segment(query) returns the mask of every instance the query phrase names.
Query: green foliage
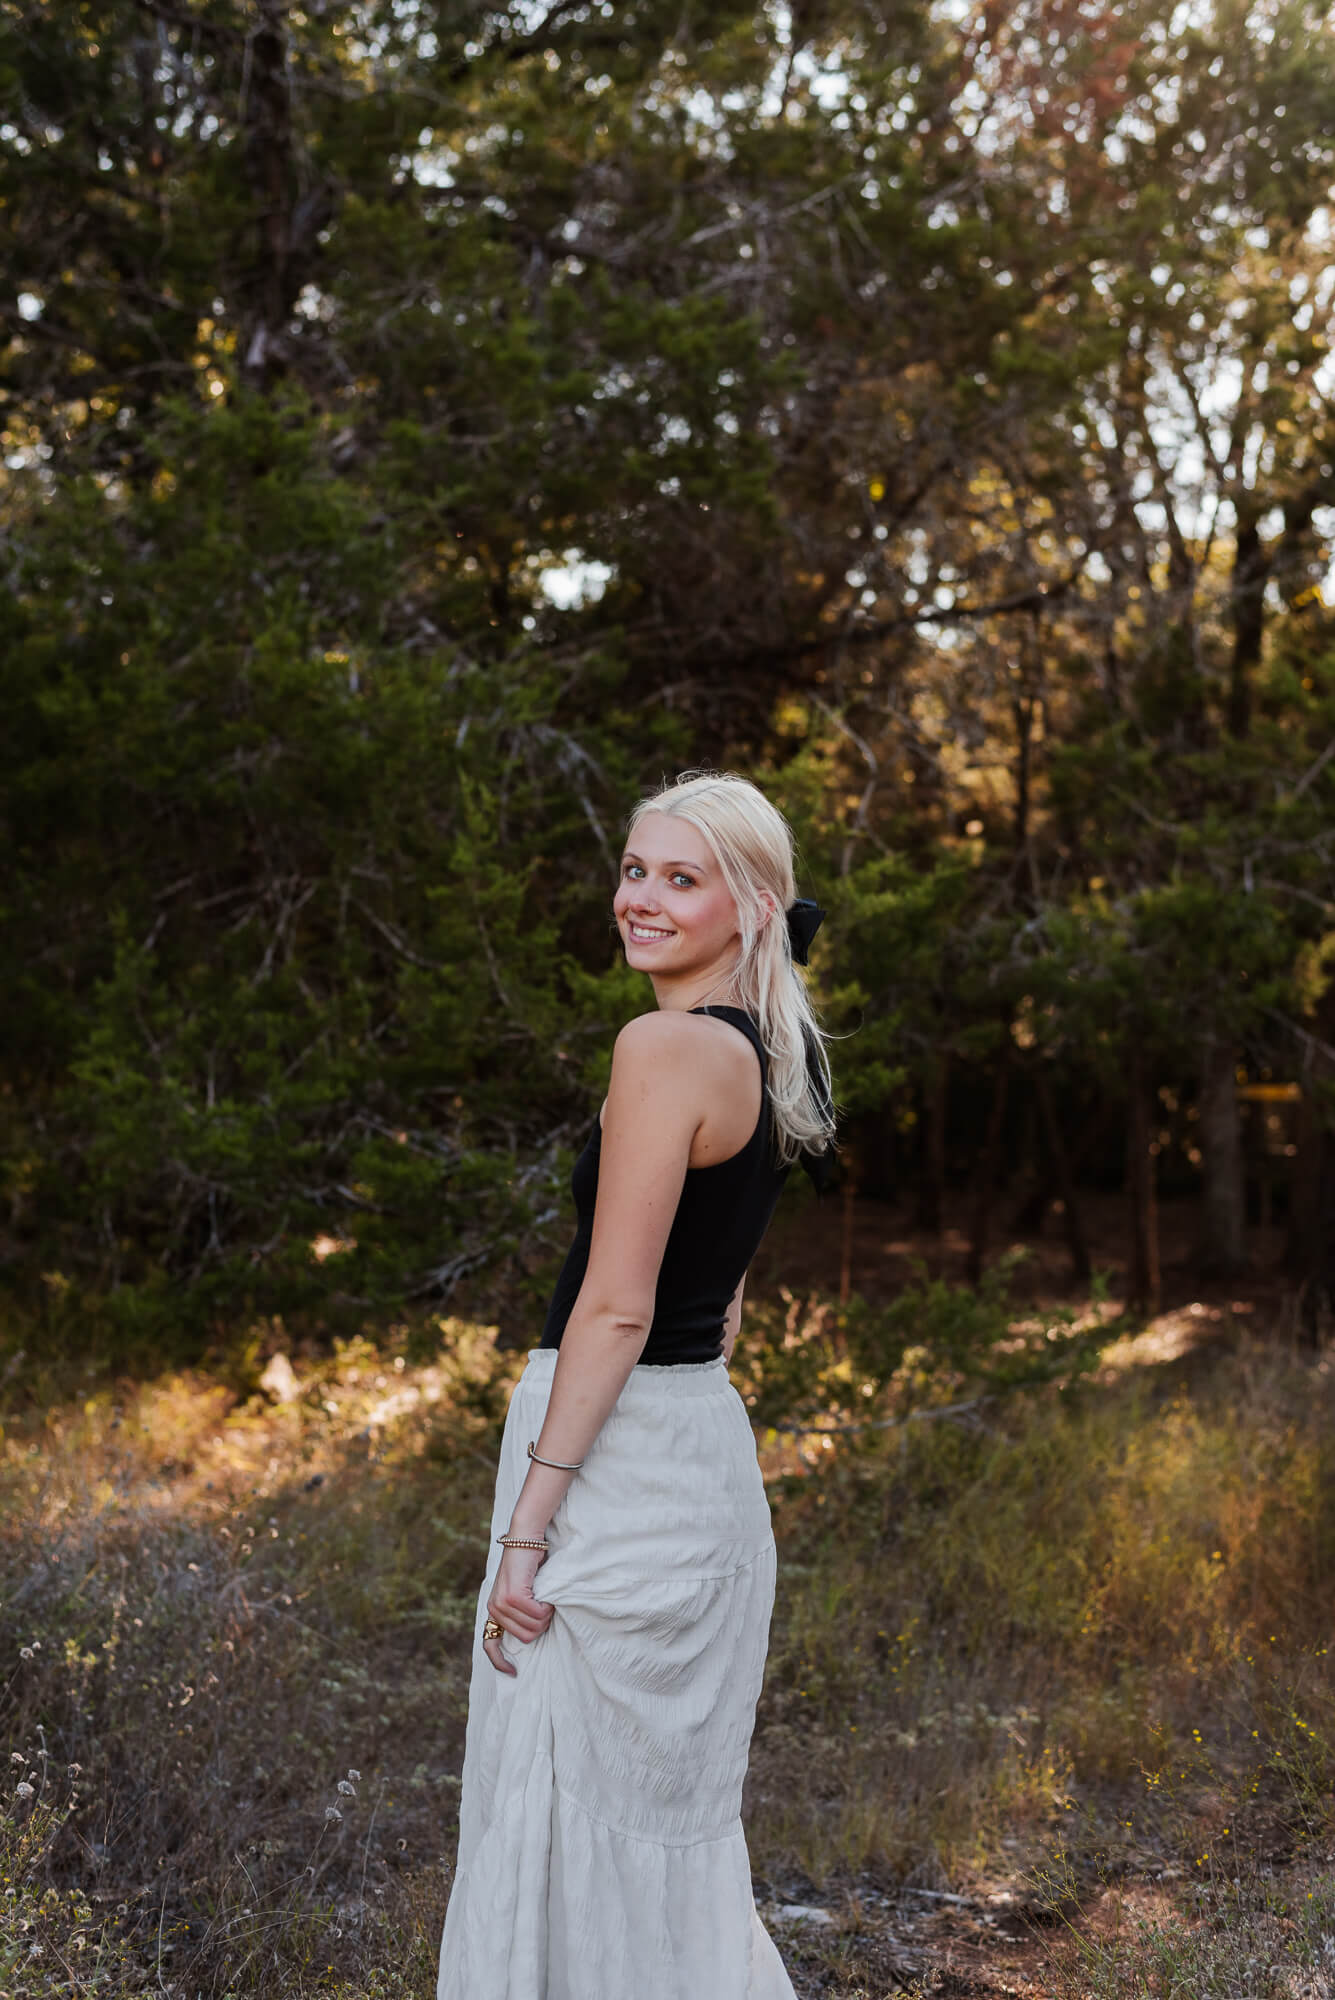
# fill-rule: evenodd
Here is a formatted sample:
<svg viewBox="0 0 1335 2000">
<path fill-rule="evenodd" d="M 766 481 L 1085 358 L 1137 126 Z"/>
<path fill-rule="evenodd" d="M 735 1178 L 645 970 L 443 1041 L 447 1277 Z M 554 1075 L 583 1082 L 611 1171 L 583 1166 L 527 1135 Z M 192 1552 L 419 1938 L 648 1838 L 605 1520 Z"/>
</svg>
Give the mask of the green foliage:
<svg viewBox="0 0 1335 2000">
<path fill-rule="evenodd" d="M 759 1310 L 765 1344 L 740 1356 L 748 1404 L 757 1423 L 874 1431 L 966 1401 L 970 1410 L 1014 1389 L 1076 1380 L 1091 1367 L 1110 1335 L 1108 1322 L 1067 1308 L 1037 1312 L 1021 1307 L 1012 1288 L 1023 1253 L 1010 1252 L 986 1272 L 977 1288 L 930 1278 L 920 1265 L 913 1280 L 885 1305 L 854 1297 L 845 1308 L 790 1298 L 785 1312 Z M 1094 1296 L 1102 1302 L 1106 1289 L 1100 1280 Z"/>
<path fill-rule="evenodd" d="M 716 3 L 531 11 L 393 0 L 309 10 L 16 0 L 0 22 L 0 196 L 6 217 L 0 647 L 6 980 L 0 999 L 3 1268 L 24 1297 L 107 1297 L 124 1339 L 174 1326 L 196 1344 L 239 1315 L 337 1315 L 447 1293 L 468 1273 L 532 1272 L 615 1027 L 647 997 L 611 961 L 606 909 L 620 814 L 666 771 L 713 761 L 750 769 L 792 816 L 830 921 L 815 952 L 849 1119 L 876 1120 L 955 1066 L 968 1094 L 991 1092 L 1003 1059 L 1082 1095 L 1119 1097 L 1131 1046 L 1154 1076 L 1196 1074 L 1207 1044 L 1284 1075 L 1301 1063 L 1319 1109 L 1335 884 L 1332 640 L 1321 594 L 1332 487 L 1323 238 L 1335 45 L 1316 8 L 1288 4 L 1266 23 L 1221 4 L 1172 37 L 1143 5 L 1055 34 L 1038 4 L 972 26 L 953 9 L 772 11 Z"/>
</svg>

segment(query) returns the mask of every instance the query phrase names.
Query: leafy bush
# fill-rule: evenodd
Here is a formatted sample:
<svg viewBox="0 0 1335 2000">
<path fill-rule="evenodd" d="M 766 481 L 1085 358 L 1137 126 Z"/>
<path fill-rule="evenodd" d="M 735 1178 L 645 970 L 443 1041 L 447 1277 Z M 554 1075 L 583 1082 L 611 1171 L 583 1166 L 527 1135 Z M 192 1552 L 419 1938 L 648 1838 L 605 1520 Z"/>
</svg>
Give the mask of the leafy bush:
<svg viewBox="0 0 1335 2000">
<path fill-rule="evenodd" d="M 1063 1307 L 1037 1312 L 1014 1298 L 1014 1280 L 1025 1253 L 1016 1249 L 995 1262 L 976 1288 L 930 1277 L 920 1264 L 915 1279 L 888 1301 L 872 1303 L 855 1296 L 845 1307 L 787 1294 L 784 1308 L 761 1308 L 752 1315 L 754 1329 L 735 1356 L 738 1379 L 756 1423 L 778 1428 L 891 1425 L 955 1400 L 977 1404 L 1016 1388 L 1076 1379 L 1093 1365 L 1115 1328 L 1100 1312 L 1106 1294 L 1102 1280 L 1093 1289 L 1094 1310 Z"/>
</svg>

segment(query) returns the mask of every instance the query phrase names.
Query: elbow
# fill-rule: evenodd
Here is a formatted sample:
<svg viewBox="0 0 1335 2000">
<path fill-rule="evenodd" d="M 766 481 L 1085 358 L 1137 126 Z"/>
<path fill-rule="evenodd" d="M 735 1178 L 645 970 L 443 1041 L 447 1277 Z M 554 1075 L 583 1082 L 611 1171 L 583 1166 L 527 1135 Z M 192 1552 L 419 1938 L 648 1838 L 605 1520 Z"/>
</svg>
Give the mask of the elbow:
<svg viewBox="0 0 1335 2000">
<path fill-rule="evenodd" d="M 609 1309 L 598 1317 L 610 1337 L 633 1346 L 637 1352 L 646 1344 L 652 1323 L 652 1313 L 643 1313 L 621 1309 Z"/>
<path fill-rule="evenodd" d="M 587 1300 L 581 1297 L 577 1304 L 578 1315 L 581 1320 L 600 1331 L 609 1340 L 634 1346 L 637 1350 L 645 1345 L 653 1320 L 653 1301 L 646 1303 L 636 1298 L 614 1297 L 594 1297 Z"/>
</svg>

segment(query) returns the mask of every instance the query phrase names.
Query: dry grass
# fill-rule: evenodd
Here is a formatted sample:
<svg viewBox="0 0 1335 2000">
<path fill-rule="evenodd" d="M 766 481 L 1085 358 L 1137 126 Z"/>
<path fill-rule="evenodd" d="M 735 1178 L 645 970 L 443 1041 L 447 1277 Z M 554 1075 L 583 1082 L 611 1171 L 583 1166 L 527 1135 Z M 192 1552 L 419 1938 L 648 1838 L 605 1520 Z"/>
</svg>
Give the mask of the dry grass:
<svg viewBox="0 0 1335 2000">
<path fill-rule="evenodd" d="M 1245 1996 L 1245 2000 L 1326 2000 L 1335 1988 L 1335 1884 L 1328 1873 L 1291 1871 L 1283 1881 L 1234 1853 L 1194 1886 L 1185 1909 L 1175 1909 L 1158 1897 L 1145 1908 L 1139 1896 L 1111 1896 L 1054 1973 L 1051 2000 L 1139 2000 L 1148 1993 L 1166 2000 L 1205 2000 L 1205 1996 Z M 1231 1864 L 1244 1867 L 1244 1874 L 1229 1874 Z"/>
<path fill-rule="evenodd" d="M 834 1922 L 793 1932 L 787 1947 L 802 1992 L 847 1996 L 950 1989 L 913 1944 L 904 1891 L 994 1899 L 1049 1938 L 1044 1989 L 1065 1999 L 1322 1993 L 1335 1917 L 1321 1871 L 1329 1848 L 1335 1679 L 1328 1652 L 1335 1545 L 1331 1365 L 1251 1338 L 1166 1384 L 1134 1369 L 988 1406 L 985 1428 L 942 1421 L 850 1435 L 820 1449 L 761 1434 L 780 1544 L 780 1593 L 747 1797 L 748 1834 L 763 1897 L 825 1905 Z M 519 1357 L 494 1355 L 486 1330 L 449 1323 L 426 1364 L 402 1332 L 301 1368 L 300 1394 L 279 1407 L 192 1375 L 86 1388 L 12 1410 L 0 1443 L 1 1755 L 12 1760 L 0 1816 L 0 1989 L 15 1994 L 407 1997 L 431 1992 L 457 1798 L 473 1602 L 484 1559 L 496 1436 Z M 1073 1912 L 1111 1894 L 1123 1921 L 1067 1933 Z"/>
<path fill-rule="evenodd" d="M 813 1877 L 879 1863 L 902 1872 L 935 1852 L 948 1872 L 991 1864 L 999 1836 L 1048 1828 L 1054 1810 L 1078 1820 L 1095 1795 L 1129 1787 L 1138 1824 L 1160 1816 L 1168 1771 L 1179 1788 L 1207 1762 L 1243 1772 L 1257 1799 L 1323 1759 L 1331 1718 L 1329 1587 L 1335 1572 L 1335 1490 L 1329 1464 L 1330 1378 L 1324 1365 L 1290 1367 L 1257 1345 L 1219 1366 L 1195 1390 L 1164 1394 L 1143 1383 L 1087 1387 L 996 1419 L 985 1435 L 941 1423 L 847 1444 L 819 1474 L 777 1482 L 786 1590 L 769 1663 L 765 1748 L 755 1767 L 756 1828 Z M 783 1744 L 774 1781 L 766 1784 L 767 1753 Z"/>
<path fill-rule="evenodd" d="M 9 1424 L 0 1463 L 7 1670 L 4 1752 L 33 1799 L 10 1799 L 8 1874 L 36 1889 L 77 1883 L 89 1905 L 60 1948 L 58 1912 L 23 1933 L 22 1992 L 150 1990 L 205 1994 L 322 1991 L 393 1995 L 425 1991 L 457 1790 L 473 1607 L 484 1555 L 495 1437 L 514 1360 L 497 1365 L 484 1330 L 448 1327 L 449 1355 L 426 1369 L 357 1345 L 305 1377 L 304 1394 L 281 1408 L 233 1403 L 209 1381 L 185 1376 L 96 1394 Z"/>
</svg>

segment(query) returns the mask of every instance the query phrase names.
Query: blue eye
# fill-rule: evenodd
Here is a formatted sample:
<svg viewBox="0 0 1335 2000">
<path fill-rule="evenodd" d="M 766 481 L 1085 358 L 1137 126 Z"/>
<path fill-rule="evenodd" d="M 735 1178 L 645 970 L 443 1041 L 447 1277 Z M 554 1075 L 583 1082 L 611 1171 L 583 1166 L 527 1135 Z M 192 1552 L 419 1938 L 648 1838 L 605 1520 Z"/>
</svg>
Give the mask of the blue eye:
<svg viewBox="0 0 1335 2000">
<path fill-rule="evenodd" d="M 672 882 L 696 887 L 696 878 L 683 870 L 673 870 L 669 878 Z M 643 876 L 645 872 L 643 864 L 628 862 L 622 865 L 622 879 L 628 879 L 634 876 Z"/>
</svg>

